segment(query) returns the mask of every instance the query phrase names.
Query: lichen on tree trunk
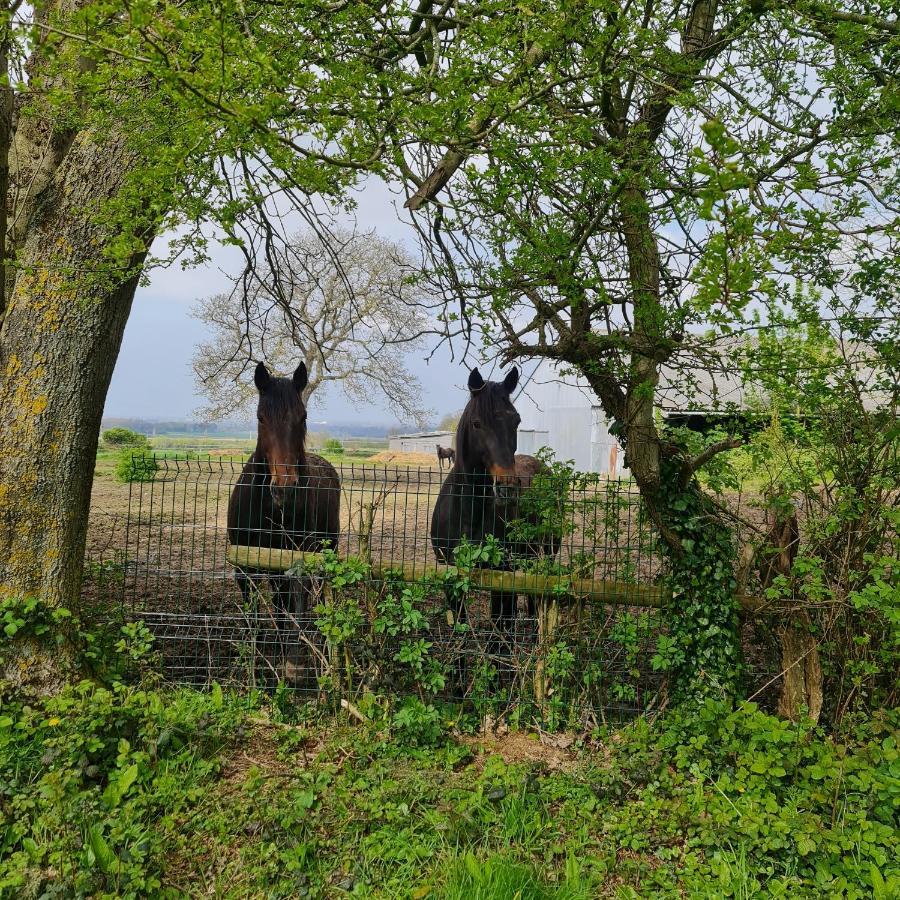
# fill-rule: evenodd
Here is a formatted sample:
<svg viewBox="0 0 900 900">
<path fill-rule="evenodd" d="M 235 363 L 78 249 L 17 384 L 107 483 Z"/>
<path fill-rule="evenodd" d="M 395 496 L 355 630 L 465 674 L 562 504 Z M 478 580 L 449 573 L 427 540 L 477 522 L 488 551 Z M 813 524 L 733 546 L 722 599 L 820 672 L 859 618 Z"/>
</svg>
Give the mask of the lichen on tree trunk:
<svg viewBox="0 0 900 900">
<path fill-rule="evenodd" d="M 27 221 L 19 224 L 15 276 L 0 323 L 0 597 L 36 595 L 53 605 L 76 606 L 79 593 L 98 432 L 106 394 L 135 291 L 147 241 L 125 261 L 114 261 L 104 253 L 114 233 L 98 214 L 104 201 L 117 195 L 134 164 L 123 139 L 107 133 L 100 142 L 88 131 L 78 135 L 56 161 L 38 200 L 32 197 L 19 212 Z M 20 133 L 17 151 L 20 159 L 29 152 Z"/>
</svg>

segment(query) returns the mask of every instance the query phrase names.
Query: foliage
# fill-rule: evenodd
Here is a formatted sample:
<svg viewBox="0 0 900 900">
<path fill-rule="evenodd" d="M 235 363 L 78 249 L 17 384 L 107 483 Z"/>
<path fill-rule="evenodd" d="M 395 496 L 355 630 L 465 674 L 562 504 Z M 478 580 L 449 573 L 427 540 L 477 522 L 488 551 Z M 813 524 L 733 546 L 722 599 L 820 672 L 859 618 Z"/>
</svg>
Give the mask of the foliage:
<svg viewBox="0 0 900 900">
<path fill-rule="evenodd" d="M 445 687 L 445 676 L 441 665 L 432 655 L 433 644 L 428 638 L 430 622 L 424 611 L 428 591 L 426 585 L 408 583 L 389 574 L 384 581 L 373 583 L 370 565 L 359 558 L 340 559 L 331 549 L 323 552 L 320 569 L 326 584 L 322 600 L 315 608 L 316 626 L 325 639 L 329 650 L 329 669 L 319 679 L 321 686 L 354 703 L 360 703 L 370 714 L 389 721 L 398 735 L 412 743 L 432 744 L 444 734 L 441 718 L 430 701 Z M 374 701 L 376 697 L 385 699 L 385 705 Z"/>
<path fill-rule="evenodd" d="M 321 896 L 340 890 L 373 897 L 483 896 L 488 897 L 709 896 L 889 898 L 900 886 L 900 844 L 895 819 L 900 796 L 897 713 L 878 713 L 830 739 L 808 721 L 794 724 L 765 715 L 750 703 L 736 709 L 712 701 L 685 704 L 654 724 L 642 719 L 618 731 L 598 731 L 568 753 L 542 748 L 537 735 L 514 734 L 460 742 L 446 738 L 434 704 L 411 699 L 395 708 L 389 725 L 374 716 L 352 729 L 336 722 L 277 724 L 262 709 L 251 722 L 245 716 L 251 704 L 214 684 L 208 692 L 157 688 L 114 678 L 69 684 L 58 696 L 27 705 L 6 697 L 0 719 L 0 892 L 38 896 L 64 883 L 74 893 L 96 896 L 180 896 L 205 891 L 250 896 Z M 147 658 L 146 636 L 134 627 L 123 633 L 117 651 L 131 660 Z M 415 607 L 393 602 L 379 629 L 402 634 L 404 616 L 415 623 Z M 18 631 L 42 627 L 45 610 L 5 607 L 5 621 L 24 620 Z M 353 580 L 353 573 L 334 571 L 335 577 Z M 370 693 L 370 714 L 381 701 Z"/>
<path fill-rule="evenodd" d="M 107 626 L 98 630 L 87 629 L 69 612 L 35 600 L 3 601 L 4 644 L 32 635 L 53 640 L 74 642 L 78 658 L 94 667 L 100 678 L 70 682 L 54 697 L 26 702 L 14 695 L 5 697 L 0 723 L 0 895 L 45 896 L 61 883 L 77 895 L 136 897 L 167 894 L 161 879 L 166 867 L 164 834 L 158 825 L 163 812 L 171 816 L 193 804 L 217 769 L 216 755 L 237 728 L 246 702 L 224 694 L 216 685 L 210 693 L 154 690 L 148 681 L 130 685 L 121 677 L 139 677 L 151 655 L 152 639 L 143 623 L 129 623 L 118 632 Z"/>
<path fill-rule="evenodd" d="M 68 609 L 50 607 L 35 597 L 22 598 L 14 597 L 0 598 L 0 624 L 2 628 L 3 644 L 26 637 L 38 638 L 60 642 L 66 639 L 66 633 L 73 617 Z"/>
<path fill-rule="evenodd" d="M 171 814 L 197 800 L 204 782 L 217 771 L 215 756 L 240 719 L 239 704 L 230 698 L 226 704 L 221 691 L 208 695 L 187 692 L 160 694 L 117 684 L 107 687 L 80 681 L 39 708 L 8 707 L 0 721 L 0 796 L 6 815 L 0 845 L 0 890 L 39 895 L 63 872 L 70 888 L 79 894 L 134 897 L 161 893 L 166 862 L 159 818 L 164 811 Z"/>
<path fill-rule="evenodd" d="M 801 321 L 787 320 L 779 331 L 761 337 L 754 353 L 745 359 L 745 366 L 763 385 L 770 423 L 749 442 L 750 475 L 760 482 L 770 516 L 798 513 L 800 537 L 791 568 L 763 587 L 769 599 L 803 612 L 820 651 L 825 680 L 825 711 L 835 723 L 848 713 L 897 704 L 896 672 L 900 663 L 900 499 L 895 488 L 900 478 L 900 436 L 896 417 L 900 381 L 896 322 L 875 322 L 868 309 L 841 314 L 842 339 L 835 341 L 822 318 L 840 311 L 811 304 Z M 765 572 L 767 549 L 764 542 L 758 548 L 759 571 Z"/>
<path fill-rule="evenodd" d="M 336 455 L 342 455 L 345 449 L 341 441 L 336 438 L 329 438 L 324 441 L 323 448 L 324 452 Z"/>
<path fill-rule="evenodd" d="M 446 882 L 442 887 L 442 896 L 448 900 L 492 900 L 502 898 L 522 900 L 577 900 L 581 898 L 589 899 L 588 885 L 580 883 L 577 865 L 572 857 L 567 861 L 565 882 L 560 885 L 551 885 L 544 882 L 532 867 L 500 854 L 484 859 L 478 859 L 469 849 L 451 869 Z"/>
<path fill-rule="evenodd" d="M 435 427 L 437 431 L 447 431 L 455 434 L 463 410 L 457 410 L 457 411 L 444 414 Z"/>
<path fill-rule="evenodd" d="M 124 427 L 116 427 L 105 430 L 102 434 L 102 439 L 105 444 L 115 447 L 149 447 L 149 441 L 147 436 L 143 434 Z"/>
<path fill-rule="evenodd" d="M 159 468 L 155 455 L 144 450 L 138 449 L 126 449 L 121 452 L 117 463 L 116 472 L 117 479 L 124 482 L 148 482 L 153 481 Z"/>
<path fill-rule="evenodd" d="M 717 517 L 710 501 L 694 483 L 673 491 L 669 485 L 679 485 L 679 475 L 675 473 L 662 481 L 670 491 L 663 502 L 672 509 L 671 527 L 679 539 L 679 545 L 664 544 L 669 570 L 667 578 L 673 592 L 667 612 L 668 638 L 660 646 L 652 664 L 670 673 L 672 693 L 676 700 L 711 696 L 719 698 L 737 696 L 742 672 L 742 662 L 737 612 L 735 567 L 736 549 L 734 536 L 729 529 L 709 527 Z"/>
<path fill-rule="evenodd" d="M 330 722 L 322 732 L 314 726 L 240 725 L 239 704 L 225 693 L 166 693 L 126 692 L 109 696 L 82 688 L 78 713 L 70 700 L 34 715 L 17 711 L 0 728 L 3 803 L 16 812 L 4 834 L 0 876 L 8 886 L 39 885 L 49 877 L 49 866 L 63 859 L 73 884 L 98 894 L 158 893 L 163 862 L 172 893 L 191 893 L 202 874 L 206 888 L 252 896 L 321 896 L 338 889 L 366 896 L 535 898 L 716 896 L 885 898 L 895 895 L 900 874 L 895 812 L 898 799 L 896 718 L 877 718 L 836 743 L 806 724 L 794 725 L 763 715 L 751 705 L 735 710 L 712 702 L 651 725 L 644 721 L 604 737 L 598 748 L 569 753 L 562 768 L 543 764 L 539 743 L 525 735 L 425 748 L 390 740 L 379 723 L 347 729 Z M 60 815 L 71 808 L 94 816 L 81 832 Z M 513 749 L 524 742 L 535 749 L 520 762 Z M 79 760 L 89 743 L 89 752 L 90 777 Z M 113 728 L 122 727 L 129 747 L 122 746 Z"/>
</svg>

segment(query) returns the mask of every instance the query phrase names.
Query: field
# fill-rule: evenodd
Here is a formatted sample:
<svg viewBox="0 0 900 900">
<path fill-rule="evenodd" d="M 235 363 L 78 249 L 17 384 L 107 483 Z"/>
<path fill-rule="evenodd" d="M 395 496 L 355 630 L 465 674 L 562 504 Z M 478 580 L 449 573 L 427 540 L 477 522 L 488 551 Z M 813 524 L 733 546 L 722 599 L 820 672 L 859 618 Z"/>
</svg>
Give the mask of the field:
<svg viewBox="0 0 900 900">
<path fill-rule="evenodd" d="M 661 626 L 658 610 L 641 608 L 637 588 L 652 592 L 662 567 L 652 533 L 639 508 L 633 486 L 627 481 L 594 482 L 567 493 L 569 528 L 555 561 L 595 592 L 591 600 L 572 595 L 552 602 L 544 598 L 532 609 L 520 594 L 517 617 L 499 634 L 489 614 L 491 594 L 466 586 L 468 630 L 461 633 L 448 614 L 448 586 L 432 579 L 436 561 L 428 539 L 430 516 L 444 475 L 433 465 L 386 465 L 377 459 L 361 462 L 335 458 L 342 479 L 340 556 L 361 558 L 368 566 L 348 594 L 367 621 L 356 625 L 343 668 L 353 668 L 351 701 L 375 681 L 390 680 L 395 666 L 375 664 L 372 660 L 400 652 L 401 635 L 391 644 L 373 633 L 378 605 L 390 595 L 384 572 L 401 568 L 420 599 L 430 658 L 449 674 L 441 696 L 484 708 L 494 701 L 498 709 L 514 707 L 516 697 L 545 706 L 547 670 L 557 679 L 550 706 L 539 715 L 586 725 L 627 719 L 660 701 L 660 676 L 652 663 Z M 212 682 L 272 689 L 290 670 L 289 687 L 330 707 L 337 701 L 317 686 L 337 676 L 334 661 L 323 652 L 317 616 L 309 610 L 285 616 L 272 601 L 265 580 L 258 581 L 259 595 L 251 604 L 240 590 L 227 556 L 226 515 L 230 491 L 241 469 L 241 458 L 212 448 L 188 458 L 184 452 L 160 451 L 152 481 L 124 484 L 115 478 L 113 461 L 99 460 L 89 541 L 89 595 L 115 604 L 150 627 L 170 678 L 201 686 Z M 754 695 L 771 704 L 779 686 L 771 642 L 748 627 L 745 643 Z M 279 627 L 300 635 L 301 644 L 289 666 L 280 647 Z M 614 593 L 634 587 L 634 599 L 624 606 Z M 502 688 L 493 682 L 492 672 L 501 673 Z"/>
</svg>

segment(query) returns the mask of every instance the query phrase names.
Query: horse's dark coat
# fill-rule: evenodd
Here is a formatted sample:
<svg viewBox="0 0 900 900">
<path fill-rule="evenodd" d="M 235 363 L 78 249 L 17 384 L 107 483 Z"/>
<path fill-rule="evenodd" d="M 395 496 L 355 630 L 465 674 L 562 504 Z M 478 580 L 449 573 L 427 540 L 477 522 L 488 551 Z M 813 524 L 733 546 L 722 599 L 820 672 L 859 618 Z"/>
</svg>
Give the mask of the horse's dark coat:
<svg viewBox="0 0 900 900">
<path fill-rule="evenodd" d="M 452 448 L 445 448 L 439 445 L 436 445 L 437 457 L 439 461 L 439 466 L 443 469 L 443 460 L 448 460 L 451 467 L 455 461 L 455 450 Z"/>
<path fill-rule="evenodd" d="M 509 556 L 535 557 L 541 554 L 554 555 L 559 548 L 551 538 L 539 546 L 517 544 L 507 537 L 508 523 L 519 516 L 519 500 L 521 492 L 527 489 L 535 475 L 545 471 L 545 466 L 533 456 L 515 454 L 519 417 L 510 398 L 519 377 L 515 367 L 503 382 L 485 382 L 475 368 L 469 378 L 470 398 L 457 428 L 455 464 L 442 484 L 432 517 L 431 540 L 433 549 L 439 561 L 453 563 L 455 550 L 464 538 L 472 544 L 481 543 L 487 535 L 493 535 L 503 546 L 505 559 L 501 566 L 510 566 Z M 494 592 L 492 596 L 492 617 L 508 621 L 515 616 L 515 595 Z"/>
<path fill-rule="evenodd" d="M 336 549 L 340 530 L 340 483 L 336 470 L 326 459 L 305 452 L 306 410 L 302 400 L 302 391 L 306 383 L 306 367 L 301 363 L 292 379 L 271 377 L 261 362 L 257 367 L 255 380 L 259 393 L 258 417 L 259 423 L 257 448 L 245 465 L 230 497 L 227 520 L 229 542 L 233 544 L 276 549 L 319 551 L 327 544 Z M 304 613 L 308 593 L 297 580 L 288 576 L 268 574 L 258 569 L 239 569 L 235 575 L 246 601 L 252 589 L 267 578 L 270 584 L 279 628 L 284 631 L 286 615 Z"/>
</svg>

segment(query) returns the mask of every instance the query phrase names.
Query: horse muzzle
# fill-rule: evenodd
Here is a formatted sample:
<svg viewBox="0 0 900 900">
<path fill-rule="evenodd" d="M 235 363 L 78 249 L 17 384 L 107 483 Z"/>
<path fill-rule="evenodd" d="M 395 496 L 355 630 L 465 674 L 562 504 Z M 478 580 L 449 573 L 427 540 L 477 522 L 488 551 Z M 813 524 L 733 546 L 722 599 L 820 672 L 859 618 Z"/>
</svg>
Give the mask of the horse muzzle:
<svg viewBox="0 0 900 900">
<path fill-rule="evenodd" d="M 490 473 L 492 477 L 494 495 L 499 499 L 508 501 L 517 497 L 521 486 L 521 481 L 514 469 L 508 469 L 496 466 L 490 468 Z"/>
<path fill-rule="evenodd" d="M 282 509 L 288 503 L 298 489 L 298 476 L 292 467 L 276 467 L 270 473 L 270 493 L 276 505 Z"/>
</svg>

